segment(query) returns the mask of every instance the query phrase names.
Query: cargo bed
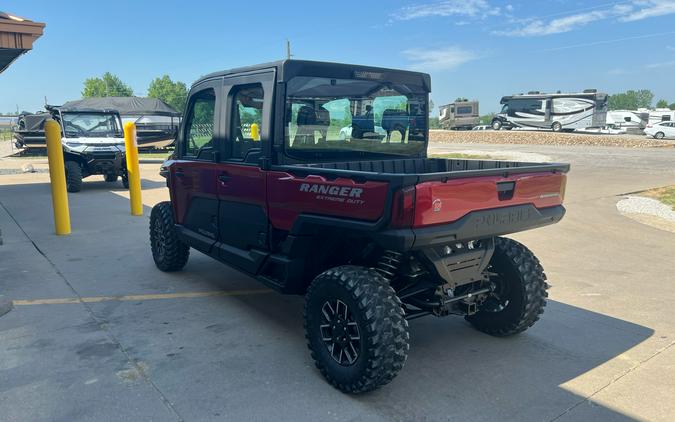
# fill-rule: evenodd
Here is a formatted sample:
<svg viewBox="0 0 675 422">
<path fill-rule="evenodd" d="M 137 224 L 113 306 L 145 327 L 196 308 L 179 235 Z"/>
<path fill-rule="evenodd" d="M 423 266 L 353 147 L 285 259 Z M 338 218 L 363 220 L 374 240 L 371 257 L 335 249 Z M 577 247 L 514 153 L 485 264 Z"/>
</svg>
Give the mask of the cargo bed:
<svg viewBox="0 0 675 422">
<path fill-rule="evenodd" d="M 313 173 L 318 173 L 314 169 L 324 170 L 342 177 L 349 177 L 349 175 L 369 177 L 365 174 L 384 176 L 392 176 L 409 175 L 417 177 L 416 183 L 427 181 L 469 177 L 544 172 L 554 172 L 565 173 L 569 171 L 571 165 L 560 163 L 540 163 L 509 161 L 461 159 L 427 158 L 420 158 L 416 159 L 391 159 L 360 161 L 332 162 L 286 165 L 281 167 L 298 171 L 305 171 L 309 168 L 313 169 Z"/>
</svg>

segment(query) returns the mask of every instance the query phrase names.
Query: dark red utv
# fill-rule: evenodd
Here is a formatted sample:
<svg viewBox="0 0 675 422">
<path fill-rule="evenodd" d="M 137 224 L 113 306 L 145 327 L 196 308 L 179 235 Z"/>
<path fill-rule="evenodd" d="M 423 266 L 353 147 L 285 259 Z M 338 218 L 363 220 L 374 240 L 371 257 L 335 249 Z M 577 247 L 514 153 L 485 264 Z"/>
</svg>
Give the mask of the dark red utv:
<svg viewBox="0 0 675 422">
<path fill-rule="evenodd" d="M 409 347 L 408 320 L 425 315 L 463 315 L 476 329 L 500 337 L 522 332 L 539 320 L 546 302 L 546 277 L 538 260 L 524 245 L 500 236 L 555 223 L 564 216 L 563 199 L 568 165 L 497 161 L 427 158 L 430 76 L 422 73 L 340 64 L 291 60 L 209 74 L 192 85 L 174 159 L 167 161 L 162 171 L 167 178 L 171 201 L 156 205 L 151 212 L 150 233 L 153 257 L 159 270 L 178 271 L 186 264 L 191 247 L 254 277 L 281 292 L 306 295 L 305 316 L 306 338 L 317 367 L 329 382 L 344 392 L 357 393 L 372 390 L 392 380 L 404 365 Z"/>
</svg>

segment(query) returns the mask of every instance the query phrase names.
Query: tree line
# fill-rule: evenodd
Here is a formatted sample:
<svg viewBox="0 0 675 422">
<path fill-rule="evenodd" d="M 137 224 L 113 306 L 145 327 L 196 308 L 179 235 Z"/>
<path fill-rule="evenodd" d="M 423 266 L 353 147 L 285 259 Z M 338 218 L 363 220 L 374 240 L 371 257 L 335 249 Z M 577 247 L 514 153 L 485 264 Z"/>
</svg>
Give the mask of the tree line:
<svg viewBox="0 0 675 422">
<path fill-rule="evenodd" d="M 149 83 L 147 97 L 160 99 L 176 110 L 182 113 L 184 109 L 188 91 L 185 83 L 177 81 L 172 81 L 168 75 L 164 75 L 153 80 Z M 82 92 L 82 98 L 99 97 L 110 97 L 117 96 L 125 97 L 134 95 L 131 87 L 125 83 L 117 76 L 107 71 L 100 77 L 89 78 L 85 80 Z"/>
<path fill-rule="evenodd" d="M 635 110 L 639 108 L 651 108 L 654 100 L 654 95 L 650 90 L 644 89 L 639 90 L 629 90 L 625 92 L 611 95 L 608 100 L 608 110 Z M 675 103 L 670 103 L 665 99 L 659 99 L 654 106 L 657 108 L 670 108 L 671 110 L 675 110 Z"/>
</svg>

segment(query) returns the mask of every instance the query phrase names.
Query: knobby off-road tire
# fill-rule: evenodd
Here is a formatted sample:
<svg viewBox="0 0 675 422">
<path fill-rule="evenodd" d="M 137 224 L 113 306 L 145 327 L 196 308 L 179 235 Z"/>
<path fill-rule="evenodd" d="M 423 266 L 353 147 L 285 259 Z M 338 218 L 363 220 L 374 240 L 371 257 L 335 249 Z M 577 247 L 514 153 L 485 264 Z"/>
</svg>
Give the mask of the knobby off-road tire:
<svg viewBox="0 0 675 422">
<path fill-rule="evenodd" d="M 118 175 L 113 173 L 109 173 L 104 175 L 105 181 L 110 183 L 115 182 L 117 181 L 118 177 Z"/>
<path fill-rule="evenodd" d="M 169 272 L 181 270 L 187 262 L 189 257 L 189 247 L 179 240 L 174 224 L 172 208 L 170 202 L 161 202 L 153 207 L 150 218 L 150 239 L 153 258 L 156 265 L 162 271 Z"/>
<path fill-rule="evenodd" d="M 308 346 L 317 367 L 328 382 L 343 392 L 356 394 L 371 391 L 391 381 L 404 366 L 409 348 L 408 326 L 400 300 L 388 282 L 376 270 L 355 266 L 340 266 L 326 271 L 315 278 L 307 292 L 305 306 L 305 327 Z M 339 344 L 333 342 L 333 350 L 326 338 L 335 338 L 340 335 L 339 329 L 332 328 L 341 324 L 347 329 L 353 347 L 339 356 L 341 363 L 337 360 Z M 334 312 L 333 325 L 326 320 L 331 308 Z"/>
<path fill-rule="evenodd" d="M 481 306 L 476 314 L 465 317 L 478 330 L 494 336 L 510 336 L 524 331 L 535 323 L 543 312 L 546 304 L 547 290 L 546 276 L 537 258 L 523 245 L 513 240 L 505 238 L 496 238 L 494 254 L 487 270 L 497 274 L 490 279 L 496 284 L 495 296 L 491 297 Z"/>
<path fill-rule="evenodd" d="M 82 173 L 82 169 L 78 163 L 74 161 L 65 161 L 66 180 L 67 190 L 69 192 L 78 192 L 81 190 L 83 177 Z"/>
</svg>

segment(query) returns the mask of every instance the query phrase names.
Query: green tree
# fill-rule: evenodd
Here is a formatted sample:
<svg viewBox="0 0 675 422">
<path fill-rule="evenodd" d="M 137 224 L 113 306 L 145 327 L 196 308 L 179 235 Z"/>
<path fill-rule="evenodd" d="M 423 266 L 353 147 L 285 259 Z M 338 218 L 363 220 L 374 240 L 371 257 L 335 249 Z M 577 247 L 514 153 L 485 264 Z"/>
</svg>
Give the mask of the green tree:
<svg viewBox="0 0 675 422">
<path fill-rule="evenodd" d="M 643 89 L 637 91 L 633 90 L 629 90 L 624 93 L 615 94 L 610 96 L 608 102 L 608 106 L 609 110 L 619 110 L 623 109 L 630 110 L 635 110 L 639 108 L 647 108 L 651 107 L 654 95 L 650 90 Z"/>
<path fill-rule="evenodd" d="M 669 108 L 667 100 L 663 99 L 660 99 L 656 104 L 656 108 Z"/>
<path fill-rule="evenodd" d="M 429 129 L 441 129 L 441 127 L 439 121 L 439 117 L 430 117 L 429 120 Z"/>
<path fill-rule="evenodd" d="M 173 82 L 168 75 L 164 75 L 151 81 L 148 90 L 148 97 L 160 99 L 179 112 L 183 113 L 187 97 L 187 88 L 184 82 Z"/>
<path fill-rule="evenodd" d="M 491 125 L 492 121 L 495 116 L 495 113 L 490 113 L 479 117 L 479 123 L 482 125 Z"/>
<path fill-rule="evenodd" d="M 669 105 L 669 107 L 671 110 L 675 110 L 675 103 L 673 103 Z"/>
<path fill-rule="evenodd" d="M 86 79 L 84 82 L 84 87 L 81 95 L 85 98 L 94 97 L 133 96 L 133 90 L 118 77 L 107 71 L 101 78 L 95 77 Z"/>
</svg>

